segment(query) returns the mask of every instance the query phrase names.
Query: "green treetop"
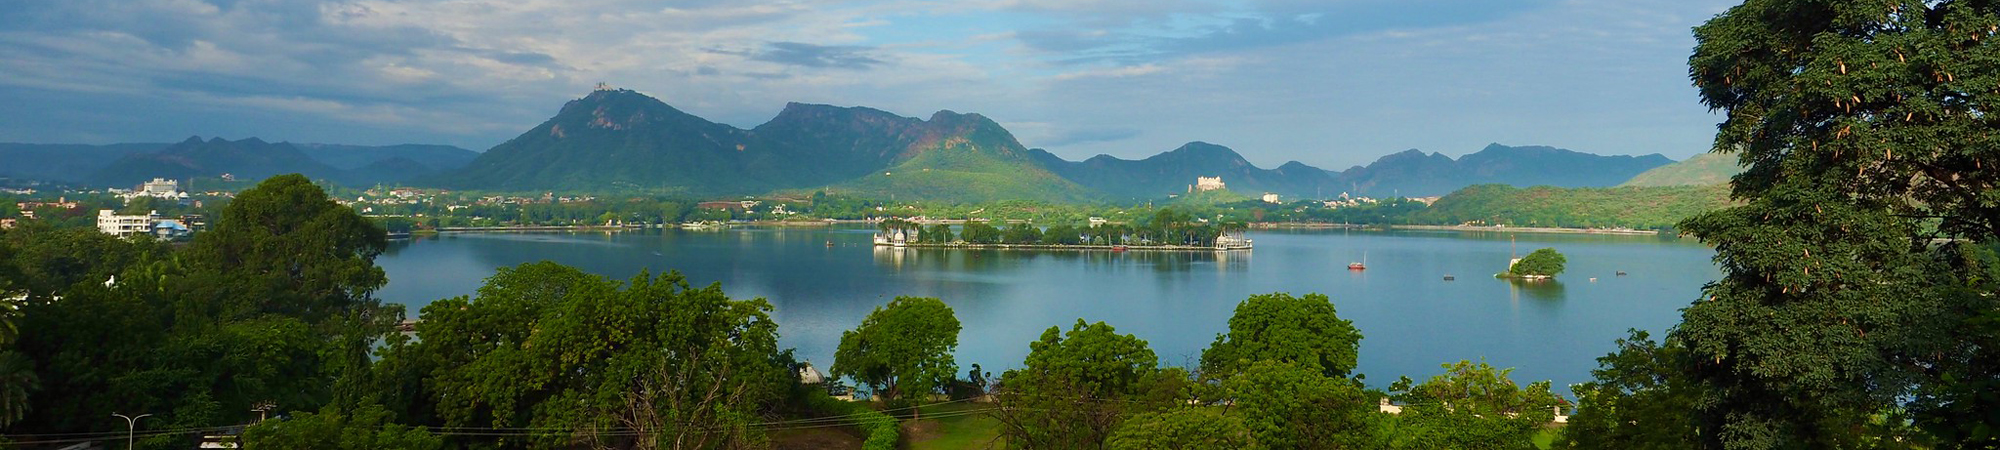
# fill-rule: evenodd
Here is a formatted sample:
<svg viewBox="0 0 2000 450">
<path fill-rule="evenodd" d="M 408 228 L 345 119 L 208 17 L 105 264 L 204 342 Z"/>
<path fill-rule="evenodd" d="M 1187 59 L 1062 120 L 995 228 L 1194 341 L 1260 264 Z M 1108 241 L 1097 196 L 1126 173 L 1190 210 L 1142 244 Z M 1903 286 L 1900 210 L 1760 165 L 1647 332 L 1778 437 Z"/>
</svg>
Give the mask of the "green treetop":
<svg viewBox="0 0 2000 450">
<path fill-rule="evenodd" d="M 916 297 L 897 297 L 886 305 L 875 308 L 855 330 L 843 332 L 830 373 L 837 377 L 850 377 L 869 386 L 878 395 L 890 401 L 908 398 L 919 401 L 954 379 L 957 369 L 952 353 L 956 347 L 961 326 L 950 307 L 936 298 Z"/>
<path fill-rule="evenodd" d="M 1689 306 L 1668 340 L 1690 353 L 1675 371 L 1690 375 L 1700 444 L 1708 448 L 1849 448 L 1935 438 L 1943 448 L 2000 446 L 2000 396 L 2000 349 L 1993 347 L 1996 287 L 1987 250 L 2000 232 L 2000 179 L 1986 162 L 2000 163 L 1995 110 L 2000 101 L 2000 5 L 1985 1 L 1883 1 L 1747 0 L 1699 26 L 1688 70 L 1705 104 L 1725 115 L 1713 148 L 1736 155 L 1746 170 L 1733 178 L 1732 195 L 1741 204 L 1688 219 L 1680 228 L 1715 247 L 1723 278 L 1707 286 L 1701 300 Z M 1880 417 L 1909 411 L 1927 438 L 1896 427 L 1859 427 Z"/>
<path fill-rule="evenodd" d="M 1513 264 L 1507 271 L 1507 275 L 1516 276 L 1528 276 L 1553 277 L 1565 270 L 1566 257 L 1551 248 L 1543 248 L 1534 251 Z"/>
<path fill-rule="evenodd" d="M 1157 358 L 1146 342 L 1131 335 L 1120 334 L 1102 322 L 1087 324 L 1081 319 L 1066 333 L 1053 326 L 1034 342 L 1022 368 L 1003 373 L 995 395 L 1002 410 L 996 414 L 1009 445 L 1025 448 L 1100 448 L 1130 413 L 1153 411 L 1184 402 L 1176 394 L 1184 387 L 1185 371 L 1158 369 Z"/>
<path fill-rule="evenodd" d="M 1331 377 L 1344 377 L 1355 368 L 1358 357 L 1358 342 L 1362 337 L 1349 320 L 1340 319 L 1328 297 L 1322 294 L 1310 293 L 1301 298 L 1284 292 L 1252 296 L 1240 303 L 1230 319 L 1228 332 L 1217 336 L 1214 343 L 1201 354 L 1201 366 L 1204 376 L 1220 379 L 1241 371 L 1260 359 L 1297 363 Z"/>
<path fill-rule="evenodd" d="M 1391 385 L 1394 398 L 1405 403 L 1402 413 L 1391 422 L 1391 448 L 1404 449 L 1454 448 L 1459 449 L 1533 449 L 1532 436 L 1551 422 L 1561 399 L 1549 391 L 1550 383 L 1542 380 L 1522 387 L 1509 378 L 1512 369 L 1496 369 L 1483 362 L 1460 361 L 1442 365 L 1447 371 L 1418 385 L 1406 376 Z"/>
</svg>

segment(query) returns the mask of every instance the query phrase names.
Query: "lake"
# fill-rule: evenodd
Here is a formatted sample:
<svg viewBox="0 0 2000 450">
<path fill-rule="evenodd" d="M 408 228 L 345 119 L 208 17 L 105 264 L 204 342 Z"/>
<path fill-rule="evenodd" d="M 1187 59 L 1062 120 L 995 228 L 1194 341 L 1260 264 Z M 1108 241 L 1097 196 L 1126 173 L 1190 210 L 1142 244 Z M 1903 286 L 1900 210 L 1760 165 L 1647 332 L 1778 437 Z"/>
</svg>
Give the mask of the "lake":
<svg viewBox="0 0 2000 450">
<path fill-rule="evenodd" d="M 681 271 L 696 287 L 717 281 L 732 298 L 766 297 L 774 306 L 782 343 L 823 370 L 830 365 L 842 331 L 853 328 L 875 307 L 896 296 L 936 296 L 951 306 L 964 326 L 956 358 L 962 370 L 975 363 L 994 373 L 1021 365 L 1032 341 L 1051 325 L 1067 328 L 1077 320 L 1103 321 L 1149 342 L 1163 364 L 1194 367 L 1200 354 L 1225 328 L 1235 306 L 1249 295 L 1276 292 L 1326 294 L 1363 335 L 1359 367 L 1371 386 L 1385 387 L 1402 374 L 1420 380 L 1439 373 L 1441 362 L 1482 359 L 1497 367 L 1515 367 L 1515 381 L 1554 380 L 1558 392 L 1568 396 L 1566 385 L 1589 380 L 1589 371 L 1629 328 L 1649 330 L 1657 337 L 1679 320 L 1678 310 L 1700 296 L 1701 285 L 1720 276 L 1711 249 L 1693 241 L 1665 237 L 1417 231 L 1280 230 L 1251 232 L 1255 250 L 1224 252 L 1084 252 L 875 248 L 870 243 L 873 228 L 740 228 L 721 231 L 653 230 L 611 233 L 519 233 L 457 234 L 395 242 L 377 261 L 391 280 L 377 295 L 385 301 L 409 305 L 412 316 L 432 300 L 472 294 L 496 268 L 547 259 L 623 281 L 643 269 Z M 1568 270 L 1553 282 L 1517 283 L 1494 278 L 1510 257 L 1551 246 L 1568 257 Z M 1348 271 L 1346 264 L 1366 259 L 1367 271 Z"/>
</svg>

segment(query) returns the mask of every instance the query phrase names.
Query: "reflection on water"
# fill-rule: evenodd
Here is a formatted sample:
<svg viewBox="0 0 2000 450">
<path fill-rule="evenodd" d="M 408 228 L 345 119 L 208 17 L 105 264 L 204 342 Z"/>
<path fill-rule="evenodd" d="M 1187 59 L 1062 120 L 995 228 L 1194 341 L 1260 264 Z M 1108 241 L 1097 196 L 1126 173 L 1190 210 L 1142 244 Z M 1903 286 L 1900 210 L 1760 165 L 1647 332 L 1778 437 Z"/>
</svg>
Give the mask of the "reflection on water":
<svg viewBox="0 0 2000 450">
<path fill-rule="evenodd" d="M 1227 251 L 1135 251 L 1115 252 L 1107 250 L 1041 250 L 932 248 L 873 246 L 873 259 L 877 266 L 894 270 L 920 270 L 985 271 L 1034 266 L 1037 259 L 1048 259 L 1050 263 L 1075 264 L 1085 267 L 1100 267 L 1111 264 L 1126 264 L 1143 266 L 1163 275 L 1170 275 L 1208 268 L 1221 272 L 1241 272 L 1249 269 L 1254 252 L 1241 250 Z"/>
<path fill-rule="evenodd" d="M 1524 296 L 1530 299 L 1548 302 L 1559 302 L 1564 300 L 1564 288 L 1562 282 L 1554 279 L 1544 280 L 1501 279 L 1509 285 L 1511 299 L 1518 301 Z"/>
<path fill-rule="evenodd" d="M 1258 248 L 1250 251 L 1063 251 L 975 250 L 873 247 L 872 227 L 831 228 L 742 228 L 716 232 L 657 230 L 614 233 L 462 234 L 395 242 L 378 261 L 391 280 L 378 294 L 383 300 L 419 307 L 437 299 L 470 294 L 498 267 L 547 259 L 622 280 L 642 270 L 680 270 L 696 286 L 719 282 L 735 298 L 763 297 L 772 302 L 783 345 L 824 366 L 830 364 L 840 333 L 855 326 L 869 311 L 897 295 L 943 298 L 964 324 L 957 356 L 962 366 L 978 363 L 996 372 L 1019 366 L 1030 342 L 1049 326 L 1066 326 L 1077 319 L 1102 320 L 1146 340 L 1166 364 L 1191 361 L 1222 331 L 1236 304 L 1251 295 L 1278 292 L 1327 294 L 1363 334 L 1359 370 L 1373 382 L 1432 375 L 1440 362 L 1484 358 L 1500 367 L 1517 367 L 1517 379 L 1579 383 L 1628 327 L 1659 331 L 1678 320 L 1677 309 L 1698 297 L 1701 284 L 1717 277 L 1709 249 L 1691 241 L 1653 237 L 1581 235 L 1507 235 L 1494 233 L 1279 230 L 1253 232 Z M 1570 259 L 1564 282 L 1512 283 L 1491 277 L 1513 255 L 1553 246 Z M 1346 264 L 1366 258 L 1368 270 L 1349 271 Z"/>
</svg>

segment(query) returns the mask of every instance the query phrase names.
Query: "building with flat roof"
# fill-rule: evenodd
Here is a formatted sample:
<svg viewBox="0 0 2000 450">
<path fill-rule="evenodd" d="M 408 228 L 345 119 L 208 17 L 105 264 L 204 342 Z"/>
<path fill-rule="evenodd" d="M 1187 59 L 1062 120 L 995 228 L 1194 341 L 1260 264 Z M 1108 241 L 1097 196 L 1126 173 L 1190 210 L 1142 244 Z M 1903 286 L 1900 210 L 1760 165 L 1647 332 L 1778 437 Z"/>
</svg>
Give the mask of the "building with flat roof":
<svg viewBox="0 0 2000 450">
<path fill-rule="evenodd" d="M 98 229 L 103 233 L 119 237 L 148 234 L 154 232 L 153 225 L 161 218 L 155 210 L 145 215 L 120 215 L 109 209 L 101 209 L 96 220 Z"/>
</svg>

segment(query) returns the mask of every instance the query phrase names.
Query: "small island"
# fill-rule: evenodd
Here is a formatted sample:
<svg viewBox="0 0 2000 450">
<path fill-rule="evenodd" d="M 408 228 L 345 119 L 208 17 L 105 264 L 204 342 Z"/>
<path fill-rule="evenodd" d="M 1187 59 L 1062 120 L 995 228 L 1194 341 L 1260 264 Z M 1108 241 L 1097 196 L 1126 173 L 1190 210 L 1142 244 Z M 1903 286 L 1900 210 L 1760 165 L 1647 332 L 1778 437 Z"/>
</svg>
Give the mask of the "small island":
<svg viewBox="0 0 2000 450">
<path fill-rule="evenodd" d="M 1530 281 L 1539 281 L 1552 279 L 1565 269 L 1566 258 L 1553 248 L 1543 248 L 1534 251 L 1522 258 L 1512 260 L 1507 271 L 1495 275 L 1499 278 L 1506 278 Z"/>
</svg>

